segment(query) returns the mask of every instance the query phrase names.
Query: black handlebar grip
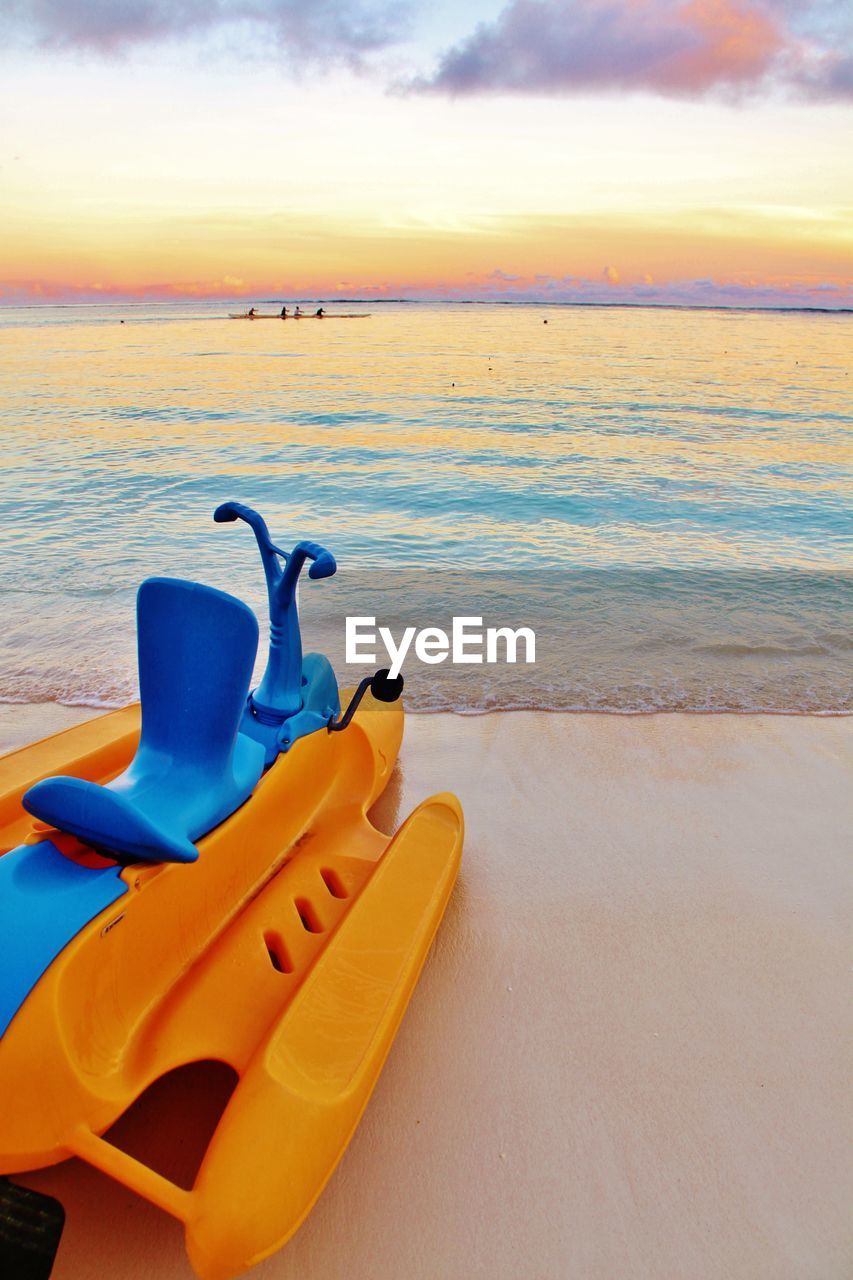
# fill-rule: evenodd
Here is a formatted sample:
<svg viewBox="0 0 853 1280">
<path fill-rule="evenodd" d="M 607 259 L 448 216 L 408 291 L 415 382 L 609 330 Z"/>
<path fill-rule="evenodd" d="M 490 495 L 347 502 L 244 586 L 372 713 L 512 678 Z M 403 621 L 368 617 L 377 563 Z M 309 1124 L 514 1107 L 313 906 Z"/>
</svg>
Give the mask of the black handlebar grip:
<svg viewBox="0 0 853 1280">
<path fill-rule="evenodd" d="M 392 703 L 399 699 L 402 693 L 404 685 L 404 679 L 402 675 L 391 678 L 389 669 L 380 669 L 372 676 L 370 684 L 371 693 L 375 700 L 387 703 Z"/>
</svg>

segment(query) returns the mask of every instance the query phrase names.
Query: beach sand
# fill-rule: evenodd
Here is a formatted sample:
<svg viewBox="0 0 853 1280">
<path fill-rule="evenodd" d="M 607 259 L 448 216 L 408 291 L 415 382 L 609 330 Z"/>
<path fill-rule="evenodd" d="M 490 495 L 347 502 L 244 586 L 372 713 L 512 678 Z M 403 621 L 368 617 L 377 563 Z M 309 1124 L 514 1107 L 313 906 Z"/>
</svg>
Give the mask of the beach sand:
<svg viewBox="0 0 853 1280">
<path fill-rule="evenodd" d="M 373 1100 L 344 1159 L 310 1218 L 287 1247 L 251 1274 L 270 1280 L 515 1280 L 839 1280 L 853 1273 L 853 1248 L 848 1213 L 853 1180 L 849 1151 L 849 932 L 852 723 L 851 719 L 712 715 L 603 716 L 504 713 L 481 717 L 410 716 L 401 764 L 374 817 L 390 829 L 429 791 L 456 789 L 466 809 L 467 834 L 461 879 Z M 25 1180 L 62 1198 L 69 1216 L 54 1280 L 189 1278 L 179 1225 L 96 1173 L 73 1161 Z M 83 714 L 52 708 L 49 727 L 38 709 L 1 707 L 0 745 L 8 747 Z"/>
</svg>

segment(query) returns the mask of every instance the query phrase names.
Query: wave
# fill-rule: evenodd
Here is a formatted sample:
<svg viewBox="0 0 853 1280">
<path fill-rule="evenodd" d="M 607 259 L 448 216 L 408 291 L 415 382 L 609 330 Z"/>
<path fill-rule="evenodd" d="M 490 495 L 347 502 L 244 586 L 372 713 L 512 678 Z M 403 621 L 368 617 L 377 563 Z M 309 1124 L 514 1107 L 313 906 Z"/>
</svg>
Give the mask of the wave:
<svg viewBox="0 0 853 1280">
<path fill-rule="evenodd" d="M 805 684 L 785 694 L 780 687 L 722 687 L 689 690 L 676 688 L 615 689 L 604 687 L 584 691 L 539 687 L 500 692 L 495 689 L 462 690 L 449 683 L 431 688 L 409 681 L 404 698 L 408 714 L 435 714 L 450 713 L 467 717 L 505 712 L 541 711 L 551 714 L 602 714 L 626 716 L 656 714 L 762 714 L 842 716 L 853 715 L 853 690 L 842 680 L 834 688 L 824 684 L 816 688 Z M 0 692 L 0 705 L 54 705 L 106 711 L 122 708 L 138 699 L 134 690 L 53 689 L 30 682 L 26 690 Z M 358 682 L 351 673 L 341 677 L 342 689 Z"/>
<path fill-rule="evenodd" d="M 832 652 L 832 646 L 815 643 L 792 646 L 773 644 L 726 642 L 727 643 L 691 645 L 691 653 L 719 657 L 764 657 L 785 659 L 793 657 L 822 656 Z"/>
<path fill-rule="evenodd" d="M 453 715 L 469 718 L 504 714 L 537 713 L 552 715 L 600 715 L 626 717 L 657 715 L 759 715 L 845 718 L 853 715 L 853 706 L 827 708 L 792 705 L 768 706 L 761 704 L 722 703 L 715 705 L 684 704 L 680 706 L 649 704 L 636 706 L 588 705 L 581 703 L 566 705 L 522 701 L 498 705 L 455 704 L 449 701 L 445 704 L 405 706 L 408 715 Z M 120 709 L 131 704 L 126 701 L 87 699 L 70 700 L 42 698 L 36 700 L 0 696 L 0 706 L 57 706 L 107 712 Z"/>
</svg>

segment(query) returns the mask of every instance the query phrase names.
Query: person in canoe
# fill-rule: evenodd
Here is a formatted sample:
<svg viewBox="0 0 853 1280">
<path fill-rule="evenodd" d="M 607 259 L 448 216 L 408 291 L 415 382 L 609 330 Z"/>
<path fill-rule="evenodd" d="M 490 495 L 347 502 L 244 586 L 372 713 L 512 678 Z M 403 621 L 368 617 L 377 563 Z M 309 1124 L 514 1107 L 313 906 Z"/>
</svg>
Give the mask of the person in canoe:
<svg viewBox="0 0 853 1280">
<path fill-rule="evenodd" d="M 255 314 L 255 310 L 254 306 L 249 309 L 247 314 L 248 318 L 254 318 Z"/>
<path fill-rule="evenodd" d="M 286 305 L 281 308 L 280 317 L 283 318 L 287 318 L 288 313 Z"/>
<path fill-rule="evenodd" d="M 301 310 L 298 304 L 297 304 L 294 310 L 294 316 L 297 318 L 301 318 L 302 314 Z"/>
<path fill-rule="evenodd" d="M 325 315 L 324 309 L 320 306 L 315 313 L 315 318 L 321 318 Z"/>
</svg>

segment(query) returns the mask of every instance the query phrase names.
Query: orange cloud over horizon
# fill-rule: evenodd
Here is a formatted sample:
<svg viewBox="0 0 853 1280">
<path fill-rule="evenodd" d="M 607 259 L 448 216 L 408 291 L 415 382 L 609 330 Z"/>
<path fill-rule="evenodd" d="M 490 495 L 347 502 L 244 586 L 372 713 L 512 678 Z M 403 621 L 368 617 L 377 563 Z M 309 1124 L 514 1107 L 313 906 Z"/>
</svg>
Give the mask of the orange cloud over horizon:
<svg viewBox="0 0 853 1280">
<path fill-rule="evenodd" d="M 332 217 L 218 215 L 175 217 L 143 221 L 93 218 L 59 234 L 52 218 L 13 227 L 0 250 L 0 299 L 17 300 L 81 295 L 194 297 L 247 296 L 268 293 L 319 295 L 349 289 L 380 295 L 540 293 L 545 297 L 594 284 L 609 298 L 617 287 L 630 292 L 688 288 L 699 282 L 744 289 L 777 291 L 782 302 L 790 292 L 821 292 L 836 305 L 853 305 L 853 240 L 843 214 L 817 222 L 813 216 L 759 211 L 693 210 L 681 214 L 480 218 L 451 229 L 415 219 L 387 225 Z"/>
</svg>

